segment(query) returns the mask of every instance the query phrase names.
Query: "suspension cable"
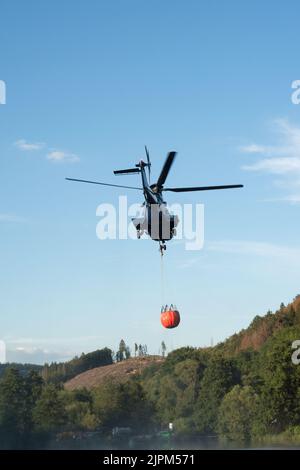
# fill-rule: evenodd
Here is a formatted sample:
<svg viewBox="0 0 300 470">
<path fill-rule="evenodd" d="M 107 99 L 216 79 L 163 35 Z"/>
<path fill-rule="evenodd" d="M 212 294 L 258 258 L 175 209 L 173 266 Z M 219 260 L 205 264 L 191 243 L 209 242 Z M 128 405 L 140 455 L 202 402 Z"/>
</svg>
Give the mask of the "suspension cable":
<svg viewBox="0 0 300 470">
<path fill-rule="evenodd" d="M 161 303 L 163 307 L 165 304 L 165 280 L 164 263 L 164 258 L 162 253 L 161 255 L 161 264 L 160 262 L 161 270 Z"/>
</svg>

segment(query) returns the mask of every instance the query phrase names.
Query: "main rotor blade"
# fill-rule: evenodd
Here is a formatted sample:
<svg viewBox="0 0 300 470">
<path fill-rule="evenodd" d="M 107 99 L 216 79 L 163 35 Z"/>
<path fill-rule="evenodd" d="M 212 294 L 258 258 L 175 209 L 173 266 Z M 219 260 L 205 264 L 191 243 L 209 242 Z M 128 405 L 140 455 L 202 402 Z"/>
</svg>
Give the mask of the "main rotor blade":
<svg viewBox="0 0 300 470">
<path fill-rule="evenodd" d="M 67 180 L 71 181 L 87 183 L 100 185 L 114 187 L 130 189 L 143 190 L 142 188 L 127 186 L 111 184 L 99 182 L 86 180 L 71 178 L 64 178 Z"/>
<path fill-rule="evenodd" d="M 149 182 L 150 184 L 151 168 L 151 163 L 149 154 L 147 146 L 145 144 L 145 149 L 147 160 L 148 168 Z"/>
<path fill-rule="evenodd" d="M 212 186 L 207 186 L 193 187 L 173 188 L 164 188 L 163 191 L 180 192 L 202 191 L 213 190 L 231 189 L 236 188 L 241 188 L 244 186 L 240 184 L 237 185 L 232 185 Z"/>
<path fill-rule="evenodd" d="M 149 152 L 147 147 L 145 144 L 145 151 L 147 159 L 148 166 L 149 165 L 151 165 L 149 154 Z"/>
<path fill-rule="evenodd" d="M 159 177 L 156 184 L 157 187 L 162 187 L 165 182 L 176 155 L 176 152 L 172 151 L 173 152 L 169 152 Z"/>
</svg>

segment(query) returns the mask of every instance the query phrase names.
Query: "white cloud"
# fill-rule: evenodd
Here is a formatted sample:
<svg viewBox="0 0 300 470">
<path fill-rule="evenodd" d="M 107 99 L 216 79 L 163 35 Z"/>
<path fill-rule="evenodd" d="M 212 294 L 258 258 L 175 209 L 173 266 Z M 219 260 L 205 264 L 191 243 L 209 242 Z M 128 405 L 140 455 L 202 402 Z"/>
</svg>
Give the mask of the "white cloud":
<svg viewBox="0 0 300 470">
<path fill-rule="evenodd" d="M 8 336 L 3 338 L 7 347 L 7 360 L 11 362 L 27 362 L 41 364 L 46 362 L 67 360 L 84 351 L 90 350 L 91 346 L 91 343 L 99 345 L 105 343 L 105 336 L 93 335 L 86 335 L 88 336 L 71 337 L 41 337 L 37 338 L 27 337 L 19 337 L 19 338 Z"/>
<path fill-rule="evenodd" d="M 287 262 L 298 263 L 300 262 L 300 247 L 292 247 L 284 245 L 279 245 L 265 242 L 230 240 L 222 240 L 224 241 L 206 242 L 206 250 L 232 254 L 253 255 L 261 257 L 276 258 Z"/>
<path fill-rule="evenodd" d="M 35 143 L 31 142 L 31 143 L 26 141 L 25 139 L 21 139 L 17 141 L 14 144 L 17 148 L 23 151 L 34 151 L 42 149 L 45 145 L 44 143 L 38 142 Z"/>
<path fill-rule="evenodd" d="M 72 163 L 77 162 L 80 160 L 79 156 L 74 153 L 57 149 L 53 149 L 49 148 L 46 157 L 49 160 L 55 162 L 65 162 Z M 38 142 L 32 143 L 34 142 L 29 142 L 24 139 L 19 139 L 14 144 L 19 150 L 26 151 L 35 151 L 43 149 L 41 148 L 47 147 L 45 143 Z"/>
<path fill-rule="evenodd" d="M 240 146 L 239 149 L 242 153 L 256 155 L 261 155 L 265 157 L 276 157 L 284 155 L 293 155 L 293 149 L 289 146 L 279 145 L 275 146 L 267 145 L 262 145 L 254 144 L 255 143 L 248 145 L 244 146 Z"/>
<path fill-rule="evenodd" d="M 192 267 L 197 264 L 197 260 L 199 259 L 195 258 L 191 258 L 180 264 L 178 265 L 179 269 L 188 269 Z"/>
<path fill-rule="evenodd" d="M 39 348 L 31 347 L 16 347 L 15 351 L 20 351 L 25 352 L 29 354 L 33 353 Z"/>
<path fill-rule="evenodd" d="M 300 188 L 300 181 L 299 177 L 295 177 L 297 178 L 293 178 L 293 180 L 288 179 L 284 180 L 280 179 L 276 180 L 274 180 L 274 185 L 279 188 L 284 189 L 290 189 L 299 190 Z"/>
<path fill-rule="evenodd" d="M 19 347 L 14 349 L 7 349 L 6 354 L 6 358 L 8 362 L 27 363 L 43 365 L 44 363 L 59 362 L 69 360 L 76 355 L 73 351 L 64 350 L 60 351 L 37 348 L 27 348 Z"/>
<path fill-rule="evenodd" d="M 281 198 L 281 200 L 289 202 L 293 204 L 299 204 L 300 202 L 300 194 L 291 194 L 291 195 L 284 197 L 286 198 Z"/>
<path fill-rule="evenodd" d="M 296 187 L 300 177 L 300 127 L 293 125 L 286 119 L 278 119 L 273 122 L 274 126 L 273 129 L 278 143 L 275 145 L 263 145 L 255 143 L 240 147 L 239 150 L 244 153 L 262 157 L 256 162 L 241 166 L 243 170 L 251 172 L 258 172 L 281 176 L 283 180 L 274 182 L 277 187 L 286 188 L 290 191 L 291 189 Z M 278 198 L 273 198 L 272 201 L 283 201 L 292 203 L 296 203 L 300 202 L 300 187 L 296 193 Z"/>
<path fill-rule="evenodd" d="M 22 218 L 22 217 L 11 214 L 6 214 L 0 213 L 0 222 L 13 222 L 18 223 L 25 222 L 26 219 Z"/>
<path fill-rule="evenodd" d="M 299 172 L 300 174 L 300 157 L 293 157 L 281 158 L 275 158 L 263 159 L 253 164 L 249 165 L 244 165 L 242 168 L 249 171 L 265 171 L 274 174 L 285 175 L 283 174 Z"/>
<path fill-rule="evenodd" d="M 300 194 L 290 194 L 290 195 L 278 198 L 272 198 L 264 199 L 264 202 L 287 202 L 293 205 L 297 205 L 300 204 Z"/>
<path fill-rule="evenodd" d="M 278 119 L 274 121 L 274 132 L 278 141 L 278 145 L 264 145 L 253 143 L 249 145 L 240 147 L 240 151 L 244 153 L 258 154 L 268 158 L 262 159 L 255 163 L 243 167 L 243 169 L 251 171 L 264 171 L 272 173 L 280 173 L 284 174 L 289 171 L 297 170 L 300 174 L 300 127 L 293 126 L 286 119 Z"/>
<path fill-rule="evenodd" d="M 267 147 L 262 145 L 252 144 L 248 145 L 239 147 L 239 149 L 241 152 L 248 153 L 264 153 L 267 151 Z"/>
<path fill-rule="evenodd" d="M 78 162 L 80 159 L 76 154 L 63 151 L 59 150 L 53 150 L 47 154 L 47 159 L 51 161 L 58 162 L 67 162 L 71 163 Z"/>
<path fill-rule="evenodd" d="M 25 345 L 29 345 L 29 347 L 41 347 L 41 345 L 53 345 L 78 342 L 89 342 L 93 340 L 104 340 L 106 336 L 94 335 L 86 335 L 88 336 L 70 337 L 45 337 L 35 338 L 27 337 L 19 338 L 5 337 L 4 340 L 12 345 L 22 345 L 19 347 L 23 347 Z"/>
</svg>

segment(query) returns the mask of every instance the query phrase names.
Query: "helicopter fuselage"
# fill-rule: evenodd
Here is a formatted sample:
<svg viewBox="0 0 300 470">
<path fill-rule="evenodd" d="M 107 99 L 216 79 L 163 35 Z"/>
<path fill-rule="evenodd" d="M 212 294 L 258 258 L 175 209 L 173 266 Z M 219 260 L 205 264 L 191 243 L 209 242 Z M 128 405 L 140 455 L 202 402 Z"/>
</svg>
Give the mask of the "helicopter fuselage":
<svg viewBox="0 0 300 470">
<path fill-rule="evenodd" d="M 163 243 L 166 241 L 171 240 L 176 233 L 176 227 L 179 221 L 178 216 L 171 214 L 168 209 L 166 203 L 163 199 L 161 189 L 155 185 L 149 185 L 146 174 L 145 169 L 146 164 L 141 160 L 138 165 L 137 165 L 140 169 L 145 200 L 144 204 L 144 213 L 142 217 L 138 218 L 133 218 L 132 221 L 136 228 L 139 238 L 145 233 L 149 235 L 154 240 Z"/>
</svg>

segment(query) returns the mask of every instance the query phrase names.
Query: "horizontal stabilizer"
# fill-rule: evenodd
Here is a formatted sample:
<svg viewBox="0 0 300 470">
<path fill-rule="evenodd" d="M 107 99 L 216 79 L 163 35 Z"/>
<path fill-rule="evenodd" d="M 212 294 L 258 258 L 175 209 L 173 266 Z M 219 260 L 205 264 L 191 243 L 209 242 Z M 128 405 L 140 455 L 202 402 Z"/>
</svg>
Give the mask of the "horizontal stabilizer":
<svg viewBox="0 0 300 470">
<path fill-rule="evenodd" d="M 140 173 L 140 169 L 136 168 L 131 168 L 133 169 L 116 170 L 114 172 L 115 175 L 127 174 L 136 173 Z"/>
</svg>

